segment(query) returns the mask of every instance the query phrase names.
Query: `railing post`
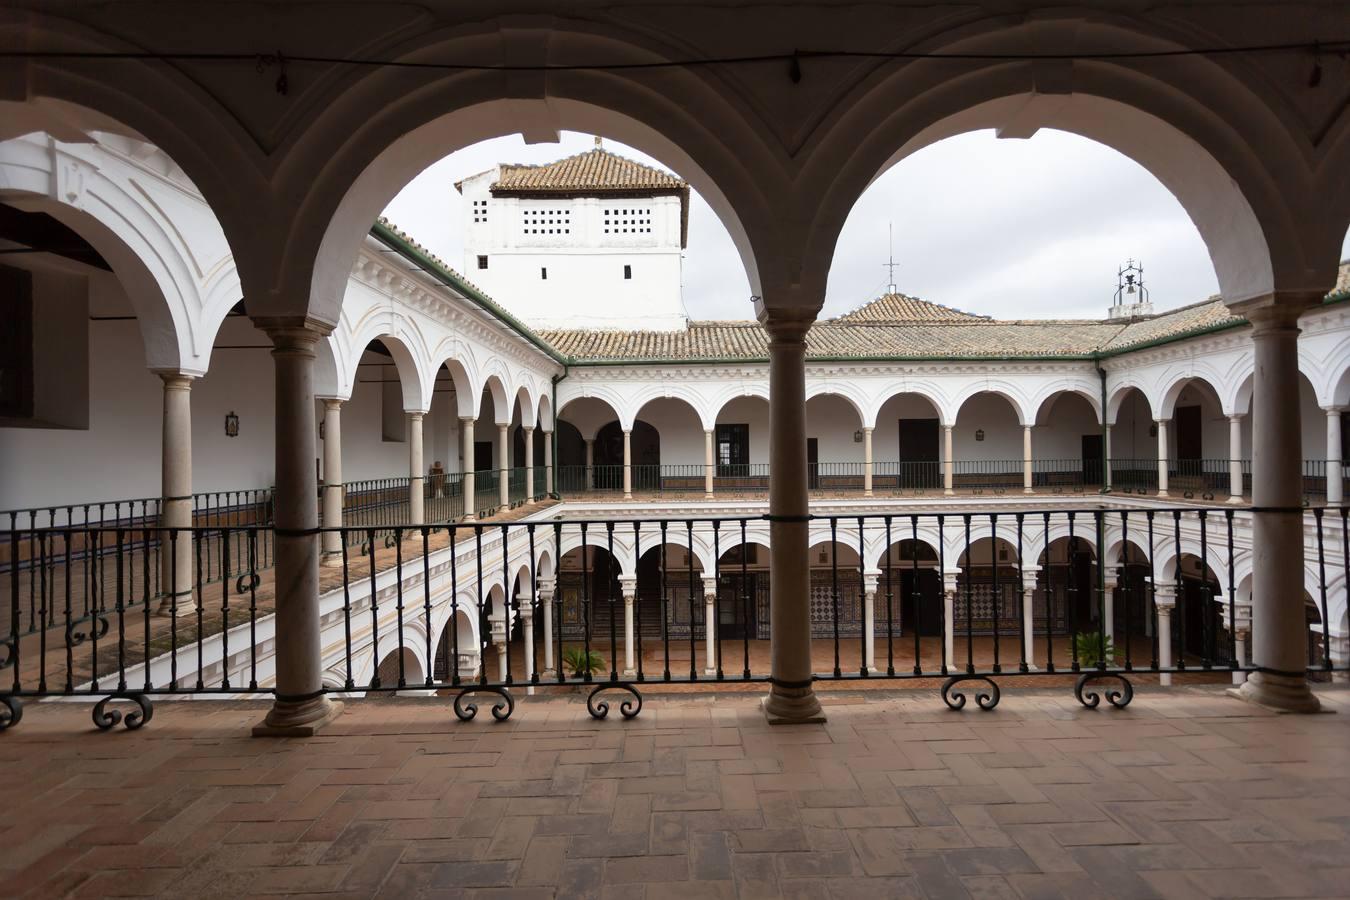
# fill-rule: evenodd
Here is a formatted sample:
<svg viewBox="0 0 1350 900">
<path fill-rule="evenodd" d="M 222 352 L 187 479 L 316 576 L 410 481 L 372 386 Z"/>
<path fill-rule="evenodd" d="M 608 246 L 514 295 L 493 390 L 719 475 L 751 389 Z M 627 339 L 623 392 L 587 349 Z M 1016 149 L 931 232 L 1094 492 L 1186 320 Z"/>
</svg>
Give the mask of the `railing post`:
<svg viewBox="0 0 1350 900">
<path fill-rule="evenodd" d="M 319 548 L 316 494 L 313 368 L 315 345 L 332 327 L 299 317 L 254 319 L 273 342 L 276 390 L 275 407 L 275 647 L 276 693 L 272 708 L 252 733 L 261 736 L 310 736 L 339 714 L 342 704 L 330 701 L 324 692 L 318 594 Z"/>
<path fill-rule="evenodd" d="M 158 371 L 163 387 L 161 526 L 173 530 L 174 541 L 167 530 L 160 534 L 161 594 L 157 613 L 167 615 L 174 605 L 187 603 L 193 591 L 193 537 L 190 531 L 176 531 L 193 526 L 191 415 L 191 388 L 194 377 L 173 371 Z M 309 501 L 313 507 L 314 493 Z"/>
<path fill-rule="evenodd" d="M 344 485 L 342 477 L 341 428 L 341 412 L 342 400 L 335 398 L 324 398 L 323 474 L 324 478 L 323 494 L 322 525 L 326 528 L 339 529 L 343 524 Z M 342 563 L 342 535 L 340 531 L 324 531 L 321 538 L 321 565 L 328 567 L 340 567 Z"/>
<path fill-rule="evenodd" d="M 474 436 L 475 417 L 460 417 L 462 445 L 462 469 L 463 517 L 464 521 L 472 521 L 476 519 Z"/>
<path fill-rule="evenodd" d="M 705 473 L 704 477 L 705 487 L 705 499 L 714 499 L 714 430 L 705 430 Z"/>
<path fill-rule="evenodd" d="M 1230 496 L 1228 502 L 1238 504 L 1243 503 L 1244 483 L 1242 461 L 1243 457 L 1241 415 L 1230 415 L 1229 420 L 1230 433 L 1229 442 L 1229 460 Z"/>
<path fill-rule="evenodd" d="M 763 707 L 770 723 L 822 722 L 825 718 L 813 686 L 809 582 L 809 510 L 806 445 L 805 338 L 814 318 L 814 311 L 778 311 L 766 308 L 762 316 L 769 335 L 770 427 L 769 511 L 771 547 L 770 578 L 771 675 L 770 691 Z"/>
<path fill-rule="evenodd" d="M 424 496 L 425 472 L 423 461 L 423 419 L 426 411 L 406 411 L 408 423 L 409 465 L 409 524 L 421 524 L 425 518 Z"/>
</svg>

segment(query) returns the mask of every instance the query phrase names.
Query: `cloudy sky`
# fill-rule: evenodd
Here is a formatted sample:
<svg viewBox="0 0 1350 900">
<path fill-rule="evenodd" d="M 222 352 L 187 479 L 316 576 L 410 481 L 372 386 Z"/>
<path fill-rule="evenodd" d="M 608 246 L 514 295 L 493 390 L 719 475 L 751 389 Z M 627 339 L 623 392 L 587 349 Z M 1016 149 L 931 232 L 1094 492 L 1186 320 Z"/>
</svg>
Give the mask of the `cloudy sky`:
<svg viewBox="0 0 1350 900">
<path fill-rule="evenodd" d="M 1155 308 L 1159 311 L 1200 301 L 1217 292 L 1217 281 L 1203 241 L 1176 199 L 1141 166 L 1105 146 L 1062 132 L 1042 130 L 1029 140 L 997 140 L 991 132 L 969 133 L 927 147 L 882 174 L 859 200 L 842 231 L 830 275 L 824 315 L 837 315 L 881 294 L 887 287 L 888 228 L 892 226 L 897 290 L 972 312 L 1006 318 L 1103 317 L 1115 290 L 1117 266 L 1130 257 L 1142 260 Z M 518 136 L 490 140 L 449 156 L 422 172 L 390 203 L 385 215 L 453 266 L 462 264 L 460 197 L 452 183 L 501 162 L 542 163 L 592 149 L 593 137 L 564 131 L 560 144 L 526 146 Z M 752 318 L 747 278 L 728 234 L 707 204 L 694 194 L 683 270 L 685 303 L 691 317 L 702 319 Z M 608 139 L 606 149 L 666 169 L 660 161 Z"/>
</svg>

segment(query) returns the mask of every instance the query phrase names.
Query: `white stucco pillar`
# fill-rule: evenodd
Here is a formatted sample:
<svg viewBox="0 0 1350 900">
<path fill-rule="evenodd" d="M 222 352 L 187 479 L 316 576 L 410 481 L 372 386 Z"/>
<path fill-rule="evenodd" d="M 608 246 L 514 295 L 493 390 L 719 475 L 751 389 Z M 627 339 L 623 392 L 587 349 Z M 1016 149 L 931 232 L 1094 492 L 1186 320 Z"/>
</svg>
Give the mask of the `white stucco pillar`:
<svg viewBox="0 0 1350 900">
<path fill-rule="evenodd" d="M 1108 424 L 1103 427 L 1103 440 L 1104 444 L 1103 455 L 1103 459 L 1104 471 L 1102 475 L 1104 487 L 1109 491 L 1112 487 L 1112 459 L 1113 459 L 1111 438 L 1112 432 L 1112 426 Z"/>
<path fill-rule="evenodd" d="M 944 494 L 949 495 L 954 494 L 954 468 L 953 445 L 953 425 L 943 425 Z"/>
<path fill-rule="evenodd" d="M 423 462 L 423 423 L 424 413 L 420 411 L 408 411 L 407 415 L 408 425 L 407 436 L 409 448 L 409 496 L 410 500 L 409 523 L 422 524 L 425 518 L 424 506 L 425 490 L 425 470 Z"/>
<path fill-rule="evenodd" d="M 1035 592 L 1037 588 L 1040 569 L 1036 566 L 1024 566 L 1022 572 L 1023 605 L 1022 612 L 1022 638 L 1027 667 L 1032 670 L 1036 669 L 1035 658 Z"/>
<path fill-rule="evenodd" d="M 522 640 L 524 675 L 523 679 L 527 684 L 533 680 L 535 659 L 534 646 L 534 614 L 532 596 L 526 588 L 518 597 L 519 609 L 518 613 L 522 628 Z M 528 691 L 533 694 L 533 687 Z"/>
<path fill-rule="evenodd" d="M 525 462 L 524 463 L 526 488 L 525 498 L 528 502 L 536 495 L 534 479 L 534 426 L 523 426 Z"/>
<path fill-rule="evenodd" d="M 1023 467 L 1024 493 L 1029 494 L 1033 492 L 1033 461 L 1032 438 L 1032 426 L 1026 424 L 1023 428 Z"/>
<path fill-rule="evenodd" d="M 958 589 L 957 585 L 958 571 L 954 570 L 943 571 L 943 625 L 945 658 L 947 663 L 944 673 L 956 673 L 959 669 L 954 658 L 955 608 L 955 600 Z"/>
<path fill-rule="evenodd" d="M 594 450 L 595 438 L 584 439 L 585 448 L 583 482 L 583 488 L 588 491 L 595 489 L 594 476 Z"/>
<path fill-rule="evenodd" d="M 1237 690 L 1242 698 L 1291 712 L 1315 712 L 1320 706 L 1306 679 L 1306 629 L 1303 594 L 1304 559 L 1301 440 L 1297 313 L 1322 301 L 1320 293 L 1278 294 L 1238 306 L 1251 325 L 1254 350 L 1253 418 L 1252 611 L 1252 662 L 1259 669 Z"/>
<path fill-rule="evenodd" d="M 191 416 L 191 388 L 194 377 L 168 371 L 159 371 L 163 388 L 161 495 L 160 525 L 166 530 L 160 536 L 161 592 L 157 611 L 166 616 L 176 609 L 180 613 L 191 604 L 195 577 L 193 535 L 189 529 L 193 526 Z"/>
<path fill-rule="evenodd" d="M 769 508 L 772 553 L 770 565 L 771 672 L 770 691 L 764 705 L 770 723 L 823 722 L 824 716 L 813 686 L 809 592 L 809 550 L 805 374 L 806 334 L 815 315 L 767 312 L 764 324 L 769 334 L 770 446 Z"/>
<path fill-rule="evenodd" d="M 308 320 L 287 318 L 254 320 L 272 341 L 275 376 L 275 433 L 274 576 L 277 593 L 274 616 L 276 697 L 263 722 L 254 728 L 254 735 L 310 736 L 338 714 L 342 704 L 330 701 L 323 690 L 318 584 L 320 548 L 318 536 L 317 480 L 314 462 L 316 434 L 313 371 L 316 343 L 331 329 Z"/>
<path fill-rule="evenodd" d="M 502 684 L 506 681 L 508 673 L 508 658 L 509 646 L 508 639 L 509 631 L 505 616 L 497 613 L 491 613 L 489 617 L 491 637 L 497 658 L 497 682 Z"/>
<path fill-rule="evenodd" d="M 1173 664 L 1171 617 L 1176 601 L 1175 586 L 1158 584 L 1155 589 L 1154 598 L 1157 610 L 1157 624 L 1158 660 L 1160 668 L 1170 668 Z M 1159 674 L 1160 685 L 1167 686 L 1172 684 L 1172 673 L 1164 672 Z"/>
<path fill-rule="evenodd" d="M 474 521 L 476 517 L 474 438 L 474 431 L 475 419 L 471 417 L 460 417 L 463 448 L 463 470 L 462 477 L 463 509 L 465 521 Z"/>
<path fill-rule="evenodd" d="M 862 429 L 864 440 L 864 496 L 869 497 L 873 496 L 874 467 L 873 452 L 873 427 L 867 426 Z"/>
<path fill-rule="evenodd" d="M 1163 497 L 1168 496 L 1168 478 L 1169 474 L 1168 459 L 1168 443 L 1167 432 L 1168 420 L 1155 420 L 1157 432 L 1158 480 L 1158 496 Z"/>
<path fill-rule="evenodd" d="M 509 499 L 511 467 L 509 433 L 509 424 L 498 424 L 498 468 L 499 472 L 498 501 L 499 508 L 503 509 L 509 506 Z"/>
<path fill-rule="evenodd" d="M 325 528 L 340 528 L 343 524 L 344 487 L 342 477 L 341 429 L 341 400 L 326 397 L 324 404 L 323 470 L 324 477 L 323 494 L 322 523 Z M 335 531 L 324 531 L 321 540 L 322 553 L 321 564 L 330 567 L 342 566 L 342 533 Z"/>
<path fill-rule="evenodd" d="M 553 446 L 552 448 L 553 436 L 552 431 L 544 431 L 545 480 L 545 494 L 551 497 L 554 493 Z"/>
<path fill-rule="evenodd" d="M 1341 407 L 1326 408 L 1326 502 L 1330 505 L 1340 505 L 1343 501 L 1343 495 L 1341 437 Z"/>
<path fill-rule="evenodd" d="M 1103 587 L 1104 591 L 1101 611 L 1102 611 L 1105 636 L 1114 642 L 1114 615 L 1115 593 L 1118 586 L 1117 574 L 1109 573 L 1104 578 Z"/>
<path fill-rule="evenodd" d="M 624 499 L 632 499 L 632 471 L 631 448 L 631 430 L 623 430 L 623 493 Z"/>
<path fill-rule="evenodd" d="M 631 677 L 636 674 L 635 659 L 634 606 L 636 600 L 636 588 L 637 580 L 636 576 L 626 576 L 619 576 L 619 583 L 624 606 L 624 666 L 622 672 L 623 677 Z"/>
<path fill-rule="evenodd" d="M 705 499 L 712 499 L 714 495 L 714 430 L 705 430 Z"/>
<path fill-rule="evenodd" d="M 716 579 L 712 577 L 703 577 L 705 640 L 705 667 L 704 674 L 711 677 L 717 675 L 717 636 L 719 623 L 717 619 L 716 601 L 717 597 L 717 586 Z"/>
<path fill-rule="evenodd" d="M 1229 617 L 1227 604 L 1223 605 L 1223 615 L 1225 625 L 1234 636 L 1235 659 L 1239 670 L 1248 666 L 1247 643 L 1251 627 L 1251 608 L 1249 603 L 1236 603 L 1234 610 L 1235 616 Z M 1246 673 L 1241 671 L 1235 671 L 1232 676 L 1233 685 L 1242 685 L 1246 680 Z M 1235 617 L 1236 622 L 1232 621 Z"/>
<path fill-rule="evenodd" d="M 863 655 L 862 666 L 869 674 L 877 671 L 875 663 L 875 601 L 881 574 L 880 570 L 868 570 L 863 573 L 863 598 L 864 602 L 863 617 Z"/>
<path fill-rule="evenodd" d="M 543 621 L 543 633 L 542 637 L 543 649 L 542 655 L 543 663 L 541 675 L 555 673 L 553 612 L 556 581 L 552 578 L 540 577 L 538 581 L 536 594 L 538 605 Z"/>
<path fill-rule="evenodd" d="M 1228 503 L 1242 503 L 1244 492 L 1243 454 L 1242 440 L 1241 415 L 1233 415 L 1229 417 L 1229 434 L 1230 495 Z"/>
</svg>

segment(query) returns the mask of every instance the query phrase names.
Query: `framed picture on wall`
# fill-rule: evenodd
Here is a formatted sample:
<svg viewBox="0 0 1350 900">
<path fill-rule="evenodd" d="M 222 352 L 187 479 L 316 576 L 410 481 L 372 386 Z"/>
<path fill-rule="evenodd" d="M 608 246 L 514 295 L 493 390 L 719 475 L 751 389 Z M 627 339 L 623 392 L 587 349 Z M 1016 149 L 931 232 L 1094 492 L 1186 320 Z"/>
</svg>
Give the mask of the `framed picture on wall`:
<svg viewBox="0 0 1350 900">
<path fill-rule="evenodd" d="M 566 587 L 561 590 L 562 596 L 562 618 L 564 624 L 582 624 L 580 590 L 576 587 Z"/>
</svg>

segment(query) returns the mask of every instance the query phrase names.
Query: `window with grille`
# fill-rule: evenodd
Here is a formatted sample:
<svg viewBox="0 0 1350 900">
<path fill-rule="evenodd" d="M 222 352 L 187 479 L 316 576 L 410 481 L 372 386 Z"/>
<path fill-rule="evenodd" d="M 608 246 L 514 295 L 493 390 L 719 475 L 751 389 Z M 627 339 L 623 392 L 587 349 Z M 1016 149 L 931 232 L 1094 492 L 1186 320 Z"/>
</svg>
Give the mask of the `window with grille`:
<svg viewBox="0 0 1350 900">
<path fill-rule="evenodd" d="M 486 223 L 488 220 L 488 201 L 485 199 L 472 201 L 473 219 L 474 223 Z"/>
<path fill-rule="evenodd" d="M 568 208 L 547 209 L 522 210 L 522 233 L 530 235 L 555 235 L 570 234 L 570 223 L 571 213 Z"/>
<path fill-rule="evenodd" d="M 603 228 L 605 234 L 632 234 L 651 233 L 651 208 L 608 208 L 603 210 Z"/>
</svg>

